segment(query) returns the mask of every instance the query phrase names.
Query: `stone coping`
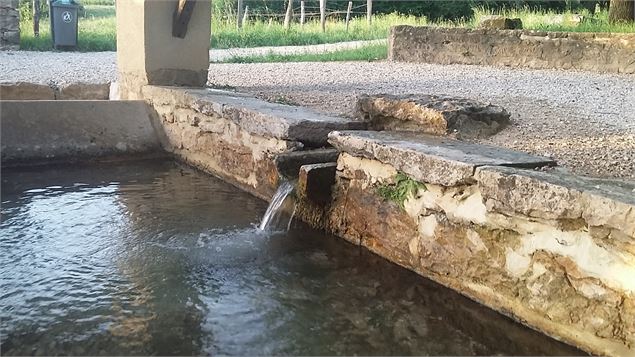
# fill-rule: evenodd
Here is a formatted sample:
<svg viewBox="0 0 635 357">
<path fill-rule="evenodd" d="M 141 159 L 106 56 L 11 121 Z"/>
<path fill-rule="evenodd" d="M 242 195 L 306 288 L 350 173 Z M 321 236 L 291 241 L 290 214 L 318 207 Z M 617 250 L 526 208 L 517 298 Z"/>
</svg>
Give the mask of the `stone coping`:
<svg viewBox="0 0 635 357">
<path fill-rule="evenodd" d="M 204 115 L 217 116 L 231 120 L 237 124 L 240 128 L 252 134 L 286 140 L 298 141 L 309 146 L 322 146 L 326 144 L 328 133 L 334 130 L 349 130 L 366 129 L 367 123 L 346 118 L 323 114 L 307 108 L 267 102 L 245 94 L 208 88 L 204 89 L 151 86 L 145 86 L 142 91 L 145 98 L 156 105 L 173 105 L 177 107 L 184 107 L 192 109 Z"/>
<path fill-rule="evenodd" d="M 474 182 L 474 174 L 477 167 L 484 166 L 506 166 L 528 168 L 534 168 L 548 166 L 555 166 L 556 162 L 550 159 L 507 149 L 465 142 L 447 138 L 417 133 L 399 132 L 347 131 L 334 131 L 329 136 L 329 142 L 340 151 L 353 155 L 377 160 L 390 165 L 420 181 L 445 186 L 452 186 Z"/>
<path fill-rule="evenodd" d="M 488 209 L 510 215 L 524 215 L 529 217 L 555 220 L 560 219 L 576 220 L 581 218 L 590 226 L 616 229 L 630 237 L 635 237 L 635 182 L 611 179 L 600 179 L 575 175 L 560 169 L 547 171 L 523 170 L 507 167 L 494 167 L 487 166 L 477 168 L 475 176 L 484 201 Z M 635 279 L 630 285 L 635 290 Z"/>
<path fill-rule="evenodd" d="M 0 100 L 101 100 L 115 99 L 110 97 L 111 87 L 111 82 L 94 83 L 88 82 L 78 82 L 54 84 L 25 82 L 21 81 L 15 82 L 2 81 L 0 84 Z"/>
</svg>

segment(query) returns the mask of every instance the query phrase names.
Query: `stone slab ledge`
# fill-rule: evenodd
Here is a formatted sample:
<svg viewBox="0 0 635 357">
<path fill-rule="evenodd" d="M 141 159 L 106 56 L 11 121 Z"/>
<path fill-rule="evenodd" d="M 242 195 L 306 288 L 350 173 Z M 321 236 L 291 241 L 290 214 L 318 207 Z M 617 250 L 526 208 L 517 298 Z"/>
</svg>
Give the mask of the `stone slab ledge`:
<svg viewBox="0 0 635 357">
<path fill-rule="evenodd" d="M 267 102 L 244 94 L 213 89 L 182 88 L 154 86 L 145 86 L 142 91 L 144 97 L 155 105 L 168 105 L 184 108 L 189 108 L 204 115 L 221 117 L 233 121 L 242 129 L 252 134 L 286 140 L 298 141 L 308 146 L 322 146 L 326 144 L 328 133 L 334 130 L 358 130 L 365 129 L 367 124 L 363 122 L 341 117 L 327 115 L 307 108 Z"/>
<path fill-rule="evenodd" d="M 0 100 L 100 100 L 117 99 L 110 97 L 111 87 L 111 82 L 99 83 L 93 83 L 79 82 L 55 84 L 24 82 L 0 82 Z"/>
<path fill-rule="evenodd" d="M 556 162 L 550 159 L 507 149 L 465 142 L 447 138 L 418 133 L 398 132 L 348 131 L 334 131 L 329 136 L 329 142 L 341 152 L 376 160 L 392 166 L 396 169 L 403 172 L 420 181 L 445 186 L 453 186 L 465 184 L 470 184 L 475 182 L 474 174 L 478 166 L 504 166 L 530 168 L 535 168 L 547 166 L 555 166 Z"/>
</svg>

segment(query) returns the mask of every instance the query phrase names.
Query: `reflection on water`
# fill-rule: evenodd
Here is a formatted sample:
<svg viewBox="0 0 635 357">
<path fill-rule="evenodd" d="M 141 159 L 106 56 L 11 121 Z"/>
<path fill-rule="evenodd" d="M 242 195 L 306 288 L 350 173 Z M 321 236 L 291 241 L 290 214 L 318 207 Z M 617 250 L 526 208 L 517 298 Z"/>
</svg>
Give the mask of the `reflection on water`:
<svg viewBox="0 0 635 357">
<path fill-rule="evenodd" d="M 145 161 L 125 164 L 9 170 L 2 171 L 2 219 L 0 241 L 1 354 L 145 355 L 149 354 L 310 355 L 368 354 L 385 355 L 577 354 L 581 353 L 518 325 L 458 295 L 338 239 L 316 232 L 296 221 L 288 233 L 263 233 L 256 226 L 268 205 L 216 179 L 172 162 Z"/>
</svg>

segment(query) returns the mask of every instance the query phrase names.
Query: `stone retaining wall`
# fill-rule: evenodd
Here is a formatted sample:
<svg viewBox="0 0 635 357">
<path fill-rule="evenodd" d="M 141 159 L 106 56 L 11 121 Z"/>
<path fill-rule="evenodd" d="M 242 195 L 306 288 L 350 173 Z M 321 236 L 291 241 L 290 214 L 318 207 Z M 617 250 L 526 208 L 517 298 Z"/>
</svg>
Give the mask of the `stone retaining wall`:
<svg viewBox="0 0 635 357">
<path fill-rule="evenodd" d="M 103 83 L 84 83 L 80 82 L 55 84 L 22 82 L 0 82 L 0 100 L 98 100 L 119 99 L 117 98 L 111 98 L 111 83 L 107 82 Z"/>
<path fill-rule="evenodd" d="M 540 69 L 573 69 L 600 72 L 623 73 L 635 74 L 635 34 L 580 33 L 510 30 L 449 28 L 400 26 L 391 27 L 389 38 L 389 59 L 395 61 L 449 64 L 465 64 L 524 67 Z"/>
<path fill-rule="evenodd" d="M 0 0 L 0 50 L 18 50 L 20 43 L 20 29 L 19 6 L 19 0 Z"/>
<path fill-rule="evenodd" d="M 0 114 L 2 153 L 2 165 L 16 165 L 39 161 L 79 159 L 103 156 L 142 154 L 155 154 L 163 152 L 150 121 L 147 104 L 141 101 L 2 101 L 0 103 L 1 109 Z"/>
<path fill-rule="evenodd" d="M 324 115 L 305 108 L 270 103 L 239 93 L 207 89 L 190 89 L 154 86 L 144 86 L 142 92 L 155 111 L 156 121 L 164 139 L 164 147 L 182 159 L 259 197 L 269 200 L 277 190 L 279 178 L 288 170 L 284 166 L 292 165 L 297 168 L 303 163 L 321 162 L 325 156 L 323 150 L 309 150 L 327 145 L 327 136 L 330 131 L 338 129 L 360 129 L 365 127 L 365 123 Z M 302 150 L 305 155 L 294 155 Z"/>
<path fill-rule="evenodd" d="M 319 205 L 308 198 L 306 185 L 311 181 L 302 178 L 298 195 L 303 201 L 299 216 L 355 244 L 440 283 L 542 332 L 594 354 L 614 356 L 632 356 L 635 352 L 635 184 L 616 181 L 597 180 L 575 176 L 549 166 L 549 160 L 503 149 L 420 135 L 357 131 L 330 134 L 330 142 L 340 151 L 330 204 Z M 309 167 L 303 167 L 304 175 L 310 174 Z"/>
</svg>

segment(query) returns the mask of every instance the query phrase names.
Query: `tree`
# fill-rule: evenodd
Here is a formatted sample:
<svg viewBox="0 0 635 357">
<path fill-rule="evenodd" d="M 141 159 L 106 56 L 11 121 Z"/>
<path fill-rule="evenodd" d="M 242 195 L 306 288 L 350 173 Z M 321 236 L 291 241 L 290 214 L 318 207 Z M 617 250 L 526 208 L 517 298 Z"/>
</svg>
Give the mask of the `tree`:
<svg viewBox="0 0 635 357">
<path fill-rule="evenodd" d="M 635 21 L 635 0 L 610 0 L 609 11 L 608 18 L 610 23 L 623 22 L 631 22 Z"/>
</svg>

